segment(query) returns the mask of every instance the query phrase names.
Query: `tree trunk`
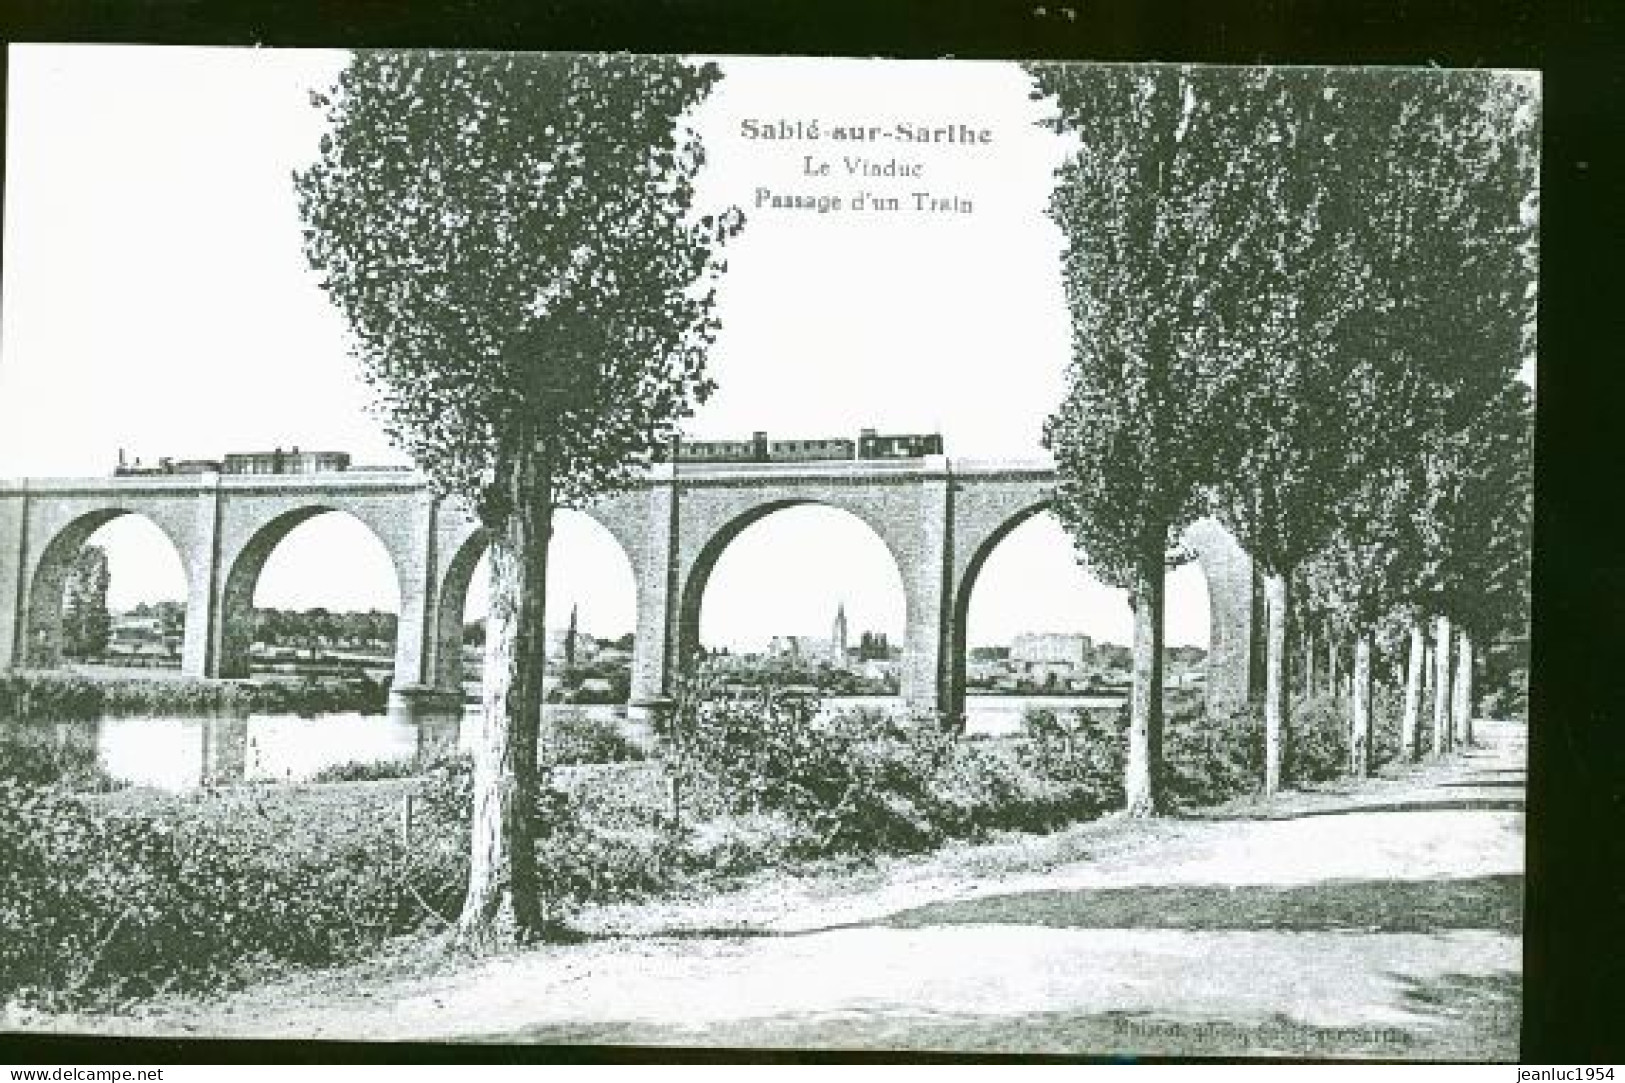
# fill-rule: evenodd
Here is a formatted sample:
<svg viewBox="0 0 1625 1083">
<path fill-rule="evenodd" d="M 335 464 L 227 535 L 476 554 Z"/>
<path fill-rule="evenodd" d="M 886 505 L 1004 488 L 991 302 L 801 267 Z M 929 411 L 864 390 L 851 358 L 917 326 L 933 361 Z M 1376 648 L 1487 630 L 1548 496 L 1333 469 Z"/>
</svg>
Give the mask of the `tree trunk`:
<svg viewBox="0 0 1625 1083">
<path fill-rule="evenodd" d="M 459 939 L 466 943 L 492 942 L 510 921 L 515 939 L 529 940 L 543 928 L 535 852 L 535 811 L 542 704 L 546 564 L 551 527 L 551 479 L 542 455 L 521 438 L 522 450 L 510 473 L 506 492 L 508 508 L 501 521 L 491 526 L 489 606 L 486 629 L 483 716 L 475 750 L 470 881 L 458 929 Z"/>
<path fill-rule="evenodd" d="M 1453 702 L 1456 722 L 1454 736 L 1456 743 L 1465 746 L 1472 744 L 1472 719 L 1474 703 L 1473 692 L 1473 648 L 1470 633 L 1465 628 L 1458 630 L 1458 645 L 1455 687 Z"/>
<path fill-rule="evenodd" d="M 1339 644 L 1335 634 L 1329 632 L 1327 638 L 1327 649 L 1328 693 L 1335 698 L 1340 694 L 1340 689 L 1341 676 L 1339 666 L 1340 661 L 1338 648 Z"/>
<path fill-rule="evenodd" d="M 1435 620 L 1433 718 L 1432 751 L 1436 756 L 1450 751 L 1450 711 L 1452 646 L 1451 623 L 1447 617 L 1441 616 Z"/>
<path fill-rule="evenodd" d="M 1289 736 L 1288 667 L 1287 653 L 1290 593 L 1287 576 L 1268 572 L 1263 578 L 1266 608 L 1265 771 L 1265 794 L 1274 794 L 1281 788 L 1286 768 L 1286 744 Z"/>
<path fill-rule="evenodd" d="M 1415 761 L 1421 752 L 1418 739 L 1427 648 L 1426 633 L 1420 618 L 1412 621 L 1410 632 L 1410 643 L 1401 726 L 1399 755 L 1402 761 Z"/>
<path fill-rule="evenodd" d="M 1133 817 L 1153 816 L 1163 807 L 1160 783 L 1163 728 L 1163 664 L 1165 568 L 1163 562 L 1163 549 L 1159 546 L 1154 560 L 1148 561 L 1137 574 L 1133 594 L 1134 638 L 1130 718 L 1125 779 L 1126 815 Z"/>
<path fill-rule="evenodd" d="M 1304 636 L 1304 648 L 1303 655 L 1305 668 L 1303 686 L 1303 691 L 1305 698 L 1312 698 L 1316 693 L 1316 658 L 1317 642 L 1313 629 L 1306 629 Z"/>
<path fill-rule="evenodd" d="M 1350 761 L 1351 773 L 1358 778 L 1368 777 L 1371 767 L 1372 709 L 1371 646 L 1371 631 L 1362 628 L 1356 635 L 1354 650 L 1352 701 L 1352 727 L 1350 743 Z"/>
</svg>

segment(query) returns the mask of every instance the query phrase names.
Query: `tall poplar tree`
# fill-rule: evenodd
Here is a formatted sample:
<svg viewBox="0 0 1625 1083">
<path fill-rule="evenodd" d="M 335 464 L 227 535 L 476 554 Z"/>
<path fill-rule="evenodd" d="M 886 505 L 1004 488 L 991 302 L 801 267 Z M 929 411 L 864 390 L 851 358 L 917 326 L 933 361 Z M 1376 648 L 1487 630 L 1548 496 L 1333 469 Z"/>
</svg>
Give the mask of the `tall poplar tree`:
<svg viewBox="0 0 1625 1083">
<path fill-rule="evenodd" d="M 713 305 L 720 246 L 738 227 L 738 215 L 696 216 L 693 181 L 703 159 L 700 143 L 682 120 L 721 77 L 718 68 L 662 57 L 377 51 L 354 54 L 331 95 L 318 100 L 329 122 L 317 162 L 296 177 L 309 261 L 345 319 L 389 433 L 442 492 L 466 500 L 490 534 L 491 575 L 482 730 L 476 747 L 471 877 L 459 928 L 464 940 L 487 941 L 509 918 L 522 939 L 542 931 L 533 820 L 541 721 L 546 562 L 553 512 L 623 484 L 675 435 L 677 423 L 710 391 L 703 360 L 718 327 Z"/>
<path fill-rule="evenodd" d="M 1078 150 L 1060 169 L 1050 212 L 1065 234 L 1062 275 L 1074 325 L 1065 396 L 1045 425 L 1044 442 L 1057 460 L 1056 513 L 1072 535 L 1081 558 L 1103 581 L 1128 590 L 1134 614 L 1133 670 L 1125 790 L 1130 815 L 1151 815 L 1161 802 L 1163 619 L 1166 570 L 1180 533 L 1197 512 L 1196 496 L 1210 475 L 1220 438 L 1215 407 L 1231 377 L 1226 354 L 1219 346 L 1240 299 L 1228 290 L 1226 268 L 1235 251 L 1250 242 L 1233 194 L 1259 148 L 1251 139 L 1245 110 L 1252 81 L 1233 72 L 1170 66 L 1100 67 L 1034 65 L 1030 70 L 1040 94 L 1055 100 L 1055 128 L 1076 138 Z"/>
<path fill-rule="evenodd" d="M 111 617 L 108 607 L 107 596 L 110 583 L 110 570 L 106 551 L 98 545 L 86 545 L 81 548 L 70 567 L 64 587 L 63 645 L 65 654 L 73 658 L 90 658 L 99 656 L 107 650 L 111 636 Z"/>
</svg>

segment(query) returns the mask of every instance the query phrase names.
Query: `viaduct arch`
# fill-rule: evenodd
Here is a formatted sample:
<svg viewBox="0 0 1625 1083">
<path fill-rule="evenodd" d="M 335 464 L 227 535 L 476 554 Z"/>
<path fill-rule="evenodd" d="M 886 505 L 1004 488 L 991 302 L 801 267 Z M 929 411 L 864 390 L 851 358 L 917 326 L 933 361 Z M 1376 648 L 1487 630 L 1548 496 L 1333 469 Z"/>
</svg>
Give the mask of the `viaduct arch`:
<svg viewBox="0 0 1625 1083">
<path fill-rule="evenodd" d="M 206 475 L 0 481 L 0 669 L 58 662 L 62 577 L 72 556 L 97 527 L 120 514 L 142 514 L 158 525 L 179 551 L 189 581 L 183 672 L 198 677 L 245 677 L 253 588 L 269 554 L 295 526 L 322 512 L 343 511 L 362 521 L 382 543 L 396 570 L 400 601 L 394 677 L 395 689 L 449 692 L 460 688 L 462 615 L 470 579 L 487 542 L 483 529 L 458 503 L 434 497 L 422 476 L 407 470 L 353 470 L 303 475 Z M 919 459 L 747 464 L 660 464 L 626 490 L 583 509 L 618 541 L 632 568 L 638 606 L 631 690 L 634 703 L 669 693 L 684 655 L 698 643 L 700 602 L 711 572 L 728 543 L 751 524 L 789 505 L 820 504 L 850 512 L 879 536 L 897 564 L 906 599 L 901 691 L 911 709 L 958 713 L 964 705 L 966 620 L 971 592 L 988 555 L 1016 526 L 1047 509 L 1055 472 L 1048 461 L 978 461 L 929 456 Z M 1204 568 L 1210 596 L 1209 704 L 1244 701 L 1258 685 L 1260 605 L 1251 558 L 1216 521 L 1202 520 L 1183 539 Z"/>
</svg>

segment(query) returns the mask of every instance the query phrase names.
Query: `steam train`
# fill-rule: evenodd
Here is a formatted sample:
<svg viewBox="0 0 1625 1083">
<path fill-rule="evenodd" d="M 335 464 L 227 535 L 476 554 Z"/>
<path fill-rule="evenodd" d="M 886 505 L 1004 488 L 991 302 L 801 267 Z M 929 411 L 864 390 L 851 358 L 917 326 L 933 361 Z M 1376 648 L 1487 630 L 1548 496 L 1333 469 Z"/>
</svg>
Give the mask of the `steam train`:
<svg viewBox="0 0 1625 1083">
<path fill-rule="evenodd" d="M 862 429 L 856 441 L 843 437 L 769 441 L 766 431 L 757 431 L 746 441 L 680 441 L 675 445 L 679 463 L 754 463 L 850 460 L 897 460 L 944 454 L 941 434 L 908 434 L 882 435 L 869 428 Z M 297 445 L 290 450 L 228 454 L 221 460 L 160 458 L 155 464 L 127 463 L 121 449 L 114 476 L 163 476 L 217 473 L 236 475 L 279 475 L 342 472 L 351 468 L 349 453 L 300 451 Z M 669 460 L 669 453 L 656 457 Z"/>
<path fill-rule="evenodd" d="M 153 465 L 142 465 L 139 459 L 127 464 L 121 449 L 114 476 L 159 476 L 216 473 L 243 475 L 277 475 L 323 473 L 349 470 L 352 456 L 343 452 L 303 452 L 296 446 L 287 451 L 279 448 L 269 452 L 235 453 L 227 454 L 223 460 L 177 460 L 167 457 L 161 458 Z"/>
<path fill-rule="evenodd" d="M 914 434 L 880 435 L 874 429 L 862 429 L 856 441 L 844 437 L 792 440 L 769 440 L 766 431 L 755 431 L 749 441 L 679 441 L 675 447 L 678 463 L 698 463 L 721 462 L 752 463 L 851 460 L 883 460 L 908 459 L 944 453 L 941 434 Z"/>
</svg>

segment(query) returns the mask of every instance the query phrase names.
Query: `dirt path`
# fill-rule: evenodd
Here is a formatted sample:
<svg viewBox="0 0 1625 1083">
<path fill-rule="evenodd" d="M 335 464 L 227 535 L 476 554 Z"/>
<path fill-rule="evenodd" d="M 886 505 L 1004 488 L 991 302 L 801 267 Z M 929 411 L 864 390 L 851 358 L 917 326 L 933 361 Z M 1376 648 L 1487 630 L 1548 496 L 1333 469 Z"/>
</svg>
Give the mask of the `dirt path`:
<svg viewBox="0 0 1625 1083">
<path fill-rule="evenodd" d="M 1043 837 L 964 847 L 862 873 L 770 881 L 707 900 L 598 908 L 580 920 L 587 942 L 447 965 L 373 966 L 270 984 L 210 1005 L 167 1005 L 137 1019 L 81 1021 L 103 1032 L 286 1037 L 1017 1051 L 1063 1053 L 1301 1054 L 1515 1059 L 1520 988 L 1525 746 L 1521 727 L 1481 722 L 1479 749 L 1390 778 L 1154 822 L 1103 821 Z"/>
</svg>

